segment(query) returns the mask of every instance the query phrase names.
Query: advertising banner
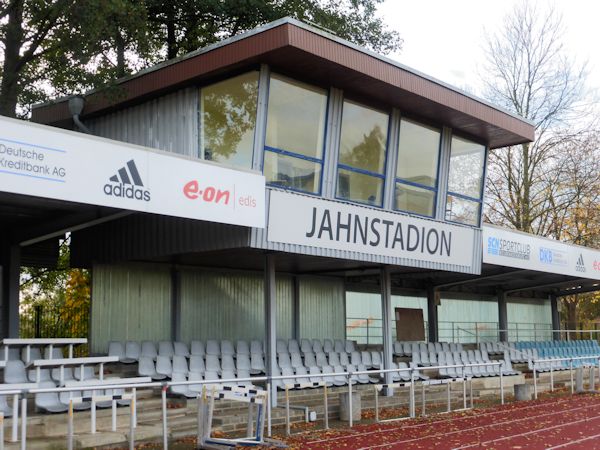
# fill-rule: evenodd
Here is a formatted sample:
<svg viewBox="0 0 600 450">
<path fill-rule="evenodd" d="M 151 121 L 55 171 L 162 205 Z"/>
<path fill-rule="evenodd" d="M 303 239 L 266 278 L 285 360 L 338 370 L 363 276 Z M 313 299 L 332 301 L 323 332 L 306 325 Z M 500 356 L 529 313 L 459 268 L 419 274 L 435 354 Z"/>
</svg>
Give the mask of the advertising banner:
<svg viewBox="0 0 600 450">
<path fill-rule="evenodd" d="M 436 262 L 466 266 L 473 265 L 474 233 L 473 229 L 376 209 L 272 190 L 269 207 L 268 234 L 269 241 L 349 251 L 393 257 L 414 259 L 416 265 L 420 261 Z"/>
<path fill-rule="evenodd" d="M 600 280 L 600 251 L 586 248 L 524 233 L 486 225 L 483 229 L 483 262 L 498 265 L 573 276 L 584 278 Z"/>
<path fill-rule="evenodd" d="M 128 144 L 8 118 L 0 117 L 0 191 L 172 216 L 239 225 L 265 228 L 265 181 L 262 175 L 222 167 L 218 165 Z"/>
</svg>

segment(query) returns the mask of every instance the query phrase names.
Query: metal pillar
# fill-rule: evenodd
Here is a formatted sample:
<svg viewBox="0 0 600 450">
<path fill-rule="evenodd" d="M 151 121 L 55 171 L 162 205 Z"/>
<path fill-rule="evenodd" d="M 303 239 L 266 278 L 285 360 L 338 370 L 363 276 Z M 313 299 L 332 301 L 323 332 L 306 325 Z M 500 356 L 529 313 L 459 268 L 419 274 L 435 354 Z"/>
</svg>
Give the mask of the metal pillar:
<svg viewBox="0 0 600 450">
<path fill-rule="evenodd" d="M 11 244 L 1 247 L 0 262 L 2 266 L 2 271 L 0 297 L 1 302 L 0 306 L 1 316 L 1 323 L 0 336 L 4 337 L 19 338 L 19 293 L 21 253 L 21 249 L 18 244 L 10 245 Z"/>
<path fill-rule="evenodd" d="M 508 329 L 507 308 L 507 297 L 506 292 L 501 291 L 497 293 L 498 307 L 498 313 L 499 335 L 499 340 L 503 342 L 508 341 L 508 334 L 506 330 Z"/>
<path fill-rule="evenodd" d="M 549 298 L 550 302 L 551 309 L 551 313 L 552 329 L 555 330 L 560 330 L 560 320 L 558 306 L 558 297 L 554 294 L 550 294 Z M 560 331 L 554 331 L 553 336 L 553 340 L 560 340 Z"/>
<path fill-rule="evenodd" d="M 277 334 L 276 325 L 277 319 L 276 296 L 275 263 L 275 254 L 267 254 L 265 257 L 265 277 L 264 281 L 265 309 L 265 358 L 266 356 L 265 365 L 266 369 L 269 376 L 273 375 L 277 366 L 276 355 L 276 344 Z M 276 384 L 272 382 L 270 395 L 272 408 L 277 406 L 277 395 Z"/>
<path fill-rule="evenodd" d="M 439 294 L 434 286 L 428 286 L 427 291 L 428 324 L 428 342 L 438 342 L 438 311 L 437 307 L 439 302 Z"/>
<path fill-rule="evenodd" d="M 181 290 L 180 286 L 181 274 L 174 266 L 171 270 L 171 337 L 173 341 L 179 341 L 181 337 Z"/>
<path fill-rule="evenodd" d="M 382 331 L 383 343 L 383 369 L 391 369 L 391 364 L 393 360 L 392 325 L 391 284 L 391 275 L 389 266 L 385 266 L 381 270 L 380 278 L 381 288 Z M 392 384 L 392 373 L 385 373 L 385 384 Z M 385 395 L 388 396 L 393 395 L 392 389 L 385 389 Z"/>
</svg>

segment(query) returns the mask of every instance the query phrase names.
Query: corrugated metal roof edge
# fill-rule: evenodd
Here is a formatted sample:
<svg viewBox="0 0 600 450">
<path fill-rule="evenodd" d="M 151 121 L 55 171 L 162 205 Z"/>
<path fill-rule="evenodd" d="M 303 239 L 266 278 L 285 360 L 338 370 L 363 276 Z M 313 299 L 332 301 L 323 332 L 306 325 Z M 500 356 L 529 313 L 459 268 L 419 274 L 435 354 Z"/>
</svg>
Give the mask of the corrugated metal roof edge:
<svg viewBox="0 0 600 450">
<path fill-rule="evenodd" d="M 228 45 L 282 25 L 290 24 L 326 38 L 375 58 L 434 83 L 468 98 L 533 126 L 535 125 L 532 121 L 449 84 L 387 57 L 348 41 L 324 30 L 290 17 L 285 17 L 256 28 L 247 32 L 237 35 L 207 46 L 173 59 L 168 60 L 125 77 L 116 80 L 117 85 L 123 83 L 186 60 Z M 66 101 L 74 95 L 61 97 L 47 102 L 32 105 L 34 109 Z M 103 89 L 99 88 L 88 91 L 86 95 L 93 94 Z"/>
</svg>

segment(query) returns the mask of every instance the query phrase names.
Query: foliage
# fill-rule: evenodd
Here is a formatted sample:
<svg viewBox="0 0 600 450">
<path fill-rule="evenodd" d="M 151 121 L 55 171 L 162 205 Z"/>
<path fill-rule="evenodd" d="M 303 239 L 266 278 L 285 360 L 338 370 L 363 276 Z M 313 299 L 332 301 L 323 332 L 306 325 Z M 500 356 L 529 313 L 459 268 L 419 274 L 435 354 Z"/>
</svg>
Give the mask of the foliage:
<svg viewBox="0 0 600 450">
<path fill-rule="evenodd" d="M 30 105 L 53 96 L 68 95 L 93 88 L 110 86 L 118 78 L 165 59 L 173 58 L 279 18 L 289 16 L 312 22 L 356 43 L 384 53 L 398 50 L 403 43 L 397 32 L 387 29 L 382 19 L 376 17 L 376 9 L 382 0 L 219 0 L 144 1 L 124 0 L 0 0 L 0 39 L 2 43 L 0 82 L 0 114 L 8 116 L 28 116 Z M 108 90 L 109 95 L 116 95 L 114 91 Z"/>
</svg>

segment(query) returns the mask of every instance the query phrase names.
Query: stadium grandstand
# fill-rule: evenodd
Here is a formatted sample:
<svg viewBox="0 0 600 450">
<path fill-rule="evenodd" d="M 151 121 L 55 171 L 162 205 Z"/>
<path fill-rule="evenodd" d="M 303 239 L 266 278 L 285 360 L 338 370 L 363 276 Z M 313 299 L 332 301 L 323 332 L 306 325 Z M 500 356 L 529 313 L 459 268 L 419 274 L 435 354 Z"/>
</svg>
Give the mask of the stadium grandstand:
<svg viewBox="0 0 600 450">
<path fill-rule="evenodd" d="M 194 435 L 194 445 L 215 449 L 238 445 L 285 445 L 273 436 L 292 433 L 291 425 L 317 421 L 322 429 L 341 417 L 351 427 L 364 420 L 360 409 L 374 411 L 374 421 L 384 422 L 384 408 L 401 418 L 469 408 L 488 397 L 501 404 L 531 388 L 535 397 L 549 391 L 593 389 L 600 372 L 599 337 L 560 329 L 557 299 L 564 295 L 596 291 L 600 282 L 600 252 L 482 224 L 482 206 L 488 150 L 534 140 L 534 125 L 480 99 L 301 22 L 285 18 L 118 81 L 119 96 L 95 91 L 34 106 L 31 123 L 0 118 L 0 150 L 8 165 L 0 171 L 1 363 L 4 378 L 0 406 L 8 427 L 0 442 L 24 448 L 47 445 L 94 447 L 155 439 L 165 449 L 174 440 Z M 55 267 L 59 241 L 70 233 L 71 265 L 91 270 L 92 293 L 89 336 L 78 338 L 21 338 L 19 319 L 19 267 Z M 339 448 L 344 437 L 330 437 L 301 448 Z M 514 327 L 528 314 L 547 327 Z M 571 418 L 565 426 L 583 421 L 576 408 L 561 403 Z M 505 439 L 483 433 L 465 446 Z M 486 328 L 464 325 L 473 310 L 480 312 L 470 323 L 493 324 Z M 353 445 L 366 447 L 361 436 L 379 432 L 361 429 Z M 89 355 L 74 356 L 78 345 L 87 345 Z M 593 429 L 586 429 L 577 439 L 593 439 Z M 512 404 L 488 415 L 506 416 Z"/>
</svg>

